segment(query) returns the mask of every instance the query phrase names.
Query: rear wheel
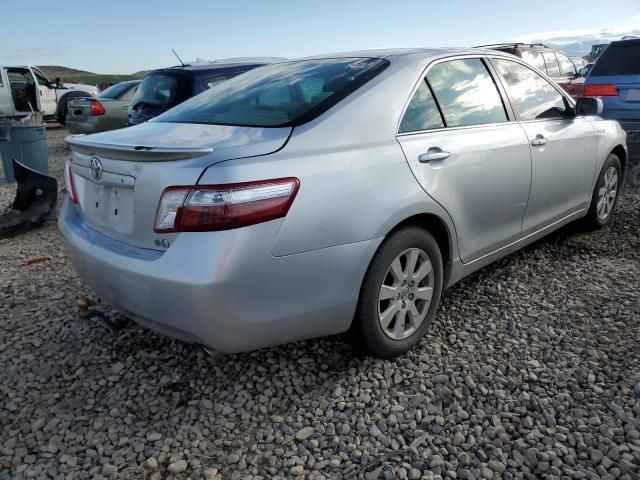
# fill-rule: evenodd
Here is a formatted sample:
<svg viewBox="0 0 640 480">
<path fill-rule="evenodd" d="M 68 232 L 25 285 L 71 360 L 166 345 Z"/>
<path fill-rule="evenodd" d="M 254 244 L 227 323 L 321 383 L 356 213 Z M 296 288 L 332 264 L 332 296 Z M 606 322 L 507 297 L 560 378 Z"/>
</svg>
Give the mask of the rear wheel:
<svg viewBox="0 0 640 480">
<path fill-rule="evenodd" d="M 408 227 L 397 231 L 385 240 L 374 257 L 365 276 L 351 334 L 354 345 L 363 352 L 381 358 L 390 358 L 405 353 L 418 343 L 427 331 L 437 309 L 442 289 L 443 275 L 442 257 L 437 243 L 430 233 L 418 227 Z"/>
<path fill-rule="evenodd" d="M 595 228 L 600 228 L 606 225 L 611 219 L 612 214 L 617 202 L 622 179 L 622 172 L 620 160 L 615 154 L 610 154 L 604 164 L 601 170 L 592 195 L 592 200 L 589 211 L 585 219 L 588 227 Z"/>
<path fill-rule="evenodd" d="M 64 106 L 62 107 L 61 111 L 57 116 L 57 122 L 62 125 L 66 127 L 66 118 L 68 110 L 68 102 L 65 102 Z"/>
</svg>

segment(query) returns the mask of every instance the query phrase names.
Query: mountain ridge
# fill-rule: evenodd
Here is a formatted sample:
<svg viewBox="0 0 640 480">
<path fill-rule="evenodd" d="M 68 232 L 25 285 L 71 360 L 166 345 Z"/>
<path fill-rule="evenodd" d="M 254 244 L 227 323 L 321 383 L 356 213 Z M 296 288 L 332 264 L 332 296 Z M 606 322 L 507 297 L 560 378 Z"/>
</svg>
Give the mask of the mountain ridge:
<svg viewBox="0 0 640 480">
<path fill-rule="evenodd" d="M 71 82 L 83 83 L 92 85 L 96 85 L 100 83 L 110 83 L 143 78 L 148 71 L 139 71 L 132 74 L 99 74 L 91 72 L 58 65 L 45 65 L 37 67 L 50 79 L 60 78 L 64 81 Z"/>
</svg>

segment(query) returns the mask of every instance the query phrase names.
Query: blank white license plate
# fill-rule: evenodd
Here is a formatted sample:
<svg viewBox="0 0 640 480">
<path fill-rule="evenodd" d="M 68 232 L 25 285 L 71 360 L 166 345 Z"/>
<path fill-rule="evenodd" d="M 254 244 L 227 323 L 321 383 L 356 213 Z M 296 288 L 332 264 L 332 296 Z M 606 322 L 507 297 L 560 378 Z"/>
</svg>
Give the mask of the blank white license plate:
<svg viewBox="0 0 640 480">
<path fill-rule="evenodd" d="M 627 100 L 630 101 L 640 101 L 640 89 L 629 89 L 627 95 Z"/>
<path fill-rule="evenodd" d="M 86 217 L 94 223 L 103 227 L 125 234 L 131 234 L 133 230 L 133 200 L 134 188 L 120 188 L 109 185 L 101 185 L 85 180 L 82 190 L 81 201 L 81 207 Z"/>
</svg>

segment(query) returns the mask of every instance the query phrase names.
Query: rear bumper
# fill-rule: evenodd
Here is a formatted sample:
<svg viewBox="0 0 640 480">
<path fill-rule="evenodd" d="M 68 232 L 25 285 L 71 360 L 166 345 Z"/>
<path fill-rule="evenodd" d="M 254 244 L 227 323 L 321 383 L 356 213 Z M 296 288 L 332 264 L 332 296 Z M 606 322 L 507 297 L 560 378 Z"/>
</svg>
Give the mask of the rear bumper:
<svg viewBox="0 0 640 480">
<path fill-rule="evenodd" d="M 640 120 L 638 121 L 620 121 L 621 126 L 628 134 L 627 142 L 629 157 L 630 161 L 636 163 L 640 162 Z M 631 131 L 634 134 L 630 134 Z"/>
<path fill-rule="evenodd" d="M 66 118 L 65 125 L 69 130 L 73 134 L 90 134 L 100 132 L 105 129 L 100 128 L 100 124 L 94 121 L 85 120 L 83 121 L 76 121 Z"/>
<path fill-rule="evenodd" d="M 382 239 L 376 239 L 283 257 L 274 257 L 269 253 L 281 221 L 274 221 L 230 231 L 180 234 L 166 252 L 137 248 L 116 241 L 89 228 L 77 214 L 75 206 L 66 198 L 59 220 L 59 228 L 66 240 L 71 257 L 82 279 L 104 300 L 141 325 L 182 340 L 202 344 L 214 350 L 229 353 L 251 350 L 309 338 L 340 333 L 349 328 L 355 310 L 361 282 L 369 262 Z"/>
</svg>

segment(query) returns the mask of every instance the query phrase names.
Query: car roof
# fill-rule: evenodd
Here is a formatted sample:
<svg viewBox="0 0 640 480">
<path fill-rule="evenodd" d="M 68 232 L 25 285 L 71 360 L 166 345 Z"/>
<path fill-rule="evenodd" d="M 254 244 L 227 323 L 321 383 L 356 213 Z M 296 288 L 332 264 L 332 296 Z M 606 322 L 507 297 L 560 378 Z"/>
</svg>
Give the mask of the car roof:
<svg viewBox="0 0 640 480">
<path fill-rule="evenodd" d="M 640 45 L 640 38 L 636 37 L 632 37 L 630 38 L 624 38 L 620 40 L 613 41 L 608 45 L 613 45 L 617 46 L 622 45 Z"/>
<path fill-rule="evenodd" d="M 164 68 L 151 70 L 153 71 L 166 70 L 198 71 L 205 70 L 210 70 L 257 65 L 261 65 L 281 62 L 287 59 L 280 57 L 238 57 L 236 58 L 232 58 L 213 60 L 199 60 L 195 62 L 191 62 L 181 65 L 176 65 Z"/>
<path fill-rule="evenodd" d="M 296 61 L 320 59 L 343 58 L 382 58 L 387 59 L 416 57 L 416 59 L 437 58 L 446 56 L 472 54 L 493 54 L 498 53 L 494 50 L 471 48 L 456 47 L 446 48 L 442 47 L 436 48 L 428 48 L 403 48 L 377 49 L 354 51 L 336 53 L 319 55 L 304 57 L 293 59 L 290 61 Z"/>
<path fill-rule="evenodd" d="M 509 43 L 497 43 L 495 44 L 481 45 L 473 48 L 478 48 L 494 50 L 513 52 L 524 51 L 535 51 L 539 52 L 546 51 L 560 51 L 559 49 L 540 43 L 530 43 L 513 42 Z"/>
</svg>

